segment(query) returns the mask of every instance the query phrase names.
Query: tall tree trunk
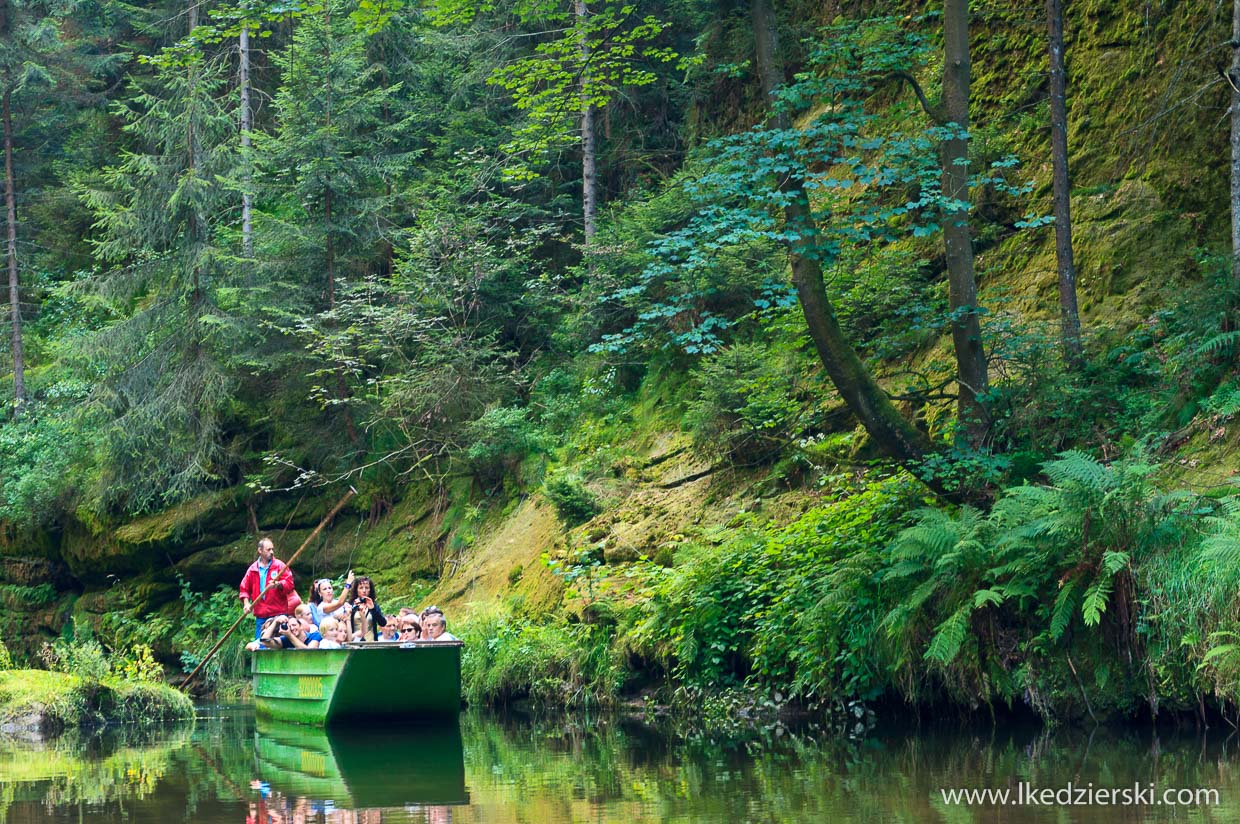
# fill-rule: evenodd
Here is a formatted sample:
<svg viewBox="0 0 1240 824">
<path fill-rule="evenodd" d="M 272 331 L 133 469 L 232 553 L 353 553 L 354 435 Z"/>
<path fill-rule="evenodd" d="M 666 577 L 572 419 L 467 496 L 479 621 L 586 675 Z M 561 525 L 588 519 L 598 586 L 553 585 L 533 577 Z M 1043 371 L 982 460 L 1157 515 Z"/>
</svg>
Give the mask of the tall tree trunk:
<svg viewBox="0 0 1240 824">
<path fill-rule="evenodd" d="M 794 172 L 781 181 L 780 188 L 789 198 L 783 212 L 785 220 L 799 239 L 790 243 L 789 254 L 793 281 L 816 351 L 837 391 L 880 449 L 905 466 L 914 468 L 931 447 L 926 436 L 899 413 L 852 348 L 841 328 L 826 290 L 822 269 L 812 252 L 817 229 L 802 178 Z M 751 0 L 751 14 L 755 36 L 755 56 L 764 93 L 769 98 L 783 79 L 774 13 L 766 0 Z M 789 128 L 788 118 L 781 114 L 776 116 L 776 124 L 782 128 Z"/>
<path fill-rule="evenodd" d="M 1232 41 L 1231 39 L 1232 59 L 1228 74 L 1229 84 L 1231 88 L 1231 127 L 1230 140 L 1231 162 L 1230 188 L 1231 208 L 1232 262 L 1232 278 L 1234 286 L 1240 287 L 1240 0 L 1233 0 Z"/>
<path fill-rule="evenodd" d="M 195 310 L 200 306 L 203 296 L 201 280 L 201 247 L 205 242 L 204 233 L 206 222 L 197 212 L 196 201 L 192 193 L 189 198 L 190 211 L 189 220 L 189 229 L 192 259 L 192 303 Z M 195 101 L 197 78 L 197 65 L 191 61 L 188 68 L 187 84 L 190 106 L 186 126 L 187 169 L 192 178 L 200 166 L 199 161 L 200 149 L 194 116 L 197 106 Z M 198 24 L 199 0 L 190 0 L 188 11 L 188 33 L 192 33 Z M 195 329 L 191 328 L 190 338 L 193 348 L 197 348 L 198 336 Z M 191 318 L 192 327 L 197 327 L 197 318 Z"/>
<path fill-rule="evenodd" d="M 239 80 L 240 102 L 240 142 L 245 170 L 243 175 L 242 210 L 242 248 L 243 256 L 248 259 L 253 257 L 252 208 L 250 161 L 252 118 L 250 95 L 250 52 L 248 23 L 244 20 L 239 35 Z"/>
<path fill-rule="evenodd" d="M 971 73 L 968 33 L 968 0 L 944 0 L 944 40 L 945 46 L 943 84 L 944 113 L 949 124 L 955 124 L 960 133 L 944 141 L 941 149 L 943 197 L 957 206 L 945 211 L 944 232 L 953 338 L 957 364 L 958 396 L 958 418 L 968 443 L 975 448 L 981 446 L 989 430 L 989 416 L 982 400 L 988 390 L 988 376 L 977 304 L 977 290 L 969 216 L 968 126 Z"/>
<path fill-rule="evenodd" d="M 1070 178 L 1068 165 L 1066 83 L 1063 25 L 1063 0 L 1046 0 L 1049 36 L 1051 137 L 1053 168 L 1053 203 L 1061 324 L 1062 345 L 1066 362 L 1075 369 L 1081 365 L 1083 356 L 1072 242 L 1070 204 Z"/>
<path fill-rule="evenodd" d="M 581 113 L 583 222 L 585 242 L 588 248 L 596 232 L 597 192 L 595 111 L 588 98 L 590 51 L 588 41 L 588 30 L 589 14 L 585 0 L 574 0 L 576 22 L 581 34 L 579 47 L 583 64 L 580 81 L 581 85 L 582 109 Z"/>
<path fill-rule="evenodd" d="M 5 198 L 7 233 L 7 256 L 14 383 L 14 414 L 19 417 L 26 400 L 24 380 L 24 350 L 23 346 L 18 273 L 15 180 L 13 165 L 13 134 L 11 114 L 11 92 L 7 82 L 0 103 L 0 115 L 3 121 L 5 172 Z M 7 33 L 7 7 L 3 26 Z"/>
<path fill-rule="evenodd" d="M 327 307 L 329 311 L 334 310 L 335 306 L 335 253 L 333 241 L 332 222 L 333 218 L 332 199 L 332 192 L 329 187 L 324 194 L 325 245 L 326 283 L 326 295 Z"/>
</svg>

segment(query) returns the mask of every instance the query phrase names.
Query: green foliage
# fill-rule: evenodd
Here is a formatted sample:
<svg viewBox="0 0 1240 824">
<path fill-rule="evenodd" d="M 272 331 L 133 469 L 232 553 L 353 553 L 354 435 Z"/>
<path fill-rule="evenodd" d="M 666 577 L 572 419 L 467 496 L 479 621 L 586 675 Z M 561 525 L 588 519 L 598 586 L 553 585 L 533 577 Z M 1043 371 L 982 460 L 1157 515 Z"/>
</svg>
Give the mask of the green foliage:
<svg viewBox="0 0 1240 824">
<path fill-rule="evenodd" d="M 792 357 L 758 344 L 735 344 L 704 359 L 692 374 L 695 396 L 686 409 L 685 423 L 693 434 L 695 445 L 699 450 L 720 452 L 735 462 L 746 465 L 768 461 L 782 452 L 799 430 L 803 409 L 798 399 L 799 389 Z"/>
<path fill-rule="evenodd" d="M 463 453 L 473 473 L 485 486 L 493 486 L 503 478 L 514 474 L 519 463 L 528 455 L 541 453 L 546 449 L 547 437 L 529 418 L 526 410 L 519 407 L 492 407 L 476 420 L 467 424 L 464 430 L 464 437 L 469 446 Z"/>
<path fill-rule="evenodd" d="M 0 640 L 0 671 L 8 670 L 13 668 L 13 662 L 7 647 Z"/>
<path fill-rule="evenodd" d="M 163 684 L 164 672 L 162 667 L 156 660 L 150 645 L 141 644 L 130 649 L 113 651 L 111 658 L 111 673 L 129 684 Z"/>
<path fill-rule="evenodd" d="M 511 93 L 515 107 L 526 114 L 529 122 L 518 128 L 504 150 L 519 158 L 505 168 L 512 179 L 530 179 L 536 175 L 527 156 L 541 158 L 556 149 L 576 145 L 581 139 L 578 121 L 585 109 L 606 107 L 625 90 L 656 83 L 658 66 L 677 60 L 677 52 L 658 42 L 669 24 L 650 14 L 640 14 L 637 3 L 607 1 L 578 8 L 569 2 L 541 2 L 519 3 L 507 10 L 522 24 L 542 30 L 533 51 L 493 70 L 487 81 Z M 437 25 L 473 23 L 478 16 L 496 12 L 494 3 L 464 3 L 457 0 L 435 0 L 430 5 L 430 19 Z M 546 37 L 550 29 L 561 36 Z"/>
<path fill-rule="evenodd" d="M 185 672 L 192 671 L 211 648 L 236 621 L 238 608 L 236 588 L 222 586 L 209 595 L 196 593 L 183 578 L 181 584 L 182 619 L 171 637 L 174 648 L 180 650 L 181 663 Z M 234 636 L 232 640 L 224 644 L 198 677 L 208 686 L 219 687 L 247 678 L 248 673 L 248 657 L 243 648 L 248 638 Z"/>
<path fill-rule="evenodd" d="M 56 410 L 35 402 L 26 404 L 22 418 L 0 426 L 0 519 L 24 526 L 41 526 L 53 520 L 71 487 L 73 477 L 87 457 L 81 435 L 71 422 Z"/>
<path fill-rule="evenodd" d="M 742 530 L 719 548 L 684 546 L 677 552 L 676 567 L 654 569 L 648 602 L 628 633 L 627 642 L 652 659 L 663 661 L 687 683 L 713 685 L 734 683 L 748 675 L 763 685 L 807 696 L 860 695 L 871 698 L 879 683 L 872 641 L 879 608 L 871 588 L 880 549 L 893 534 L 900 513 L 909 503 L 916 484 L 904 476 L 872 484 L 811 511 L 784 528 Z"/>
<path fill-rule="evenodd" d="M 58 598 L 58 593 L 54 585 L 48 582 L 30 586 L 17 584 L 0 584 L 0 595 L 4 600 L 7 607 L 11 609 L 18 608 L 36 608 L 46 606 L 54 602 Z"/>
<path fill-rule="evenodd" d="M 528 698 L 537 705 L 578 707 L 613 703 L 626 675 L 619 654 L 611 647 L 608 628 L 590 624 L 540 623 L 506 612 L 484 613 L 476 612 L 454 632 L 465 642 L 462 657 L 462 693 L 470 704 L 504 704 L 519 698 Z"/>
<path fill-rule="evenodd" d="M 69 639 L 60 638 L 53 642 L 44 644 L 39 653 L 39 657 L 45 668 L 51 671 L 74 675 L 89 684 L 98 684 L 106 678 L 110 671 L 110 662 L 106 652 L 98 640 L 89 637 Z"/>
<path fill-rule="evenodd" d="M 543 492 L 556 509 L 557 513 L 567 526 L 575 526 L 588 520 L 601 511 L 601 507 L 596 497 L 583 486 L 580 479 L 564 475 L 560 475 L 544 481 Z"/>
</svg>

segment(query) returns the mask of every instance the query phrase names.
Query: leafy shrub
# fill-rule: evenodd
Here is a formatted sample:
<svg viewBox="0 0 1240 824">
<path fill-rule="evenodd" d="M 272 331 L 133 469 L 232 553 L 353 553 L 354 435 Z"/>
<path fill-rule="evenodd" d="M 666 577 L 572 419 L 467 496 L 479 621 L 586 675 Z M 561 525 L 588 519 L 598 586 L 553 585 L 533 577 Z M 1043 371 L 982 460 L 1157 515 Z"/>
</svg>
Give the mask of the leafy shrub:
<svg viewBox="0 0 1240 824">
<path fill-rule="evenodd" d="M 840 500 L 812 509 L 788 526 L 759 529 L 742 526 L 719 547 L 683 545 L 676 552 L 677 565 L 669 569 L 658 568 L 645 605 L 628 632 L 627 643 L 649 658 L 664 662 L 677 678 L 696 686 L 728 686 L 749 678 L 752 682 L 808 696 L 829 694 L 870 695 L 876 688 L 872 636 L 880 616 L 872 589 L 873 571 L 881 565 L 879 551 L 892 536 L 918 485 L 906 475 L 871 483 Z"/>
<path fill-rule="evenodd" d="M 561 519 L 569 526 L 575 526 L 585 522 L 601 511 L 601 507 L 597 499 L 584 487 L 579 479 L 566 476 L 560 476 L 551 479 L 544 483 L 543 492 L 553 505 Z"/>
<path fill-rule="evenodd" d="M 8 670 L 13 668 L 13 662 L 6 645 L 0 640 L 0 671 Z"/>
<path fill-rule="evenodd" d="M 181 662 L 185 672 L 191 672 L 223 634 L 230 628 L 237 619 L 238 605 L 235 588 L 222 585 L 211 595 L 195 593 L 186 580 L 181 579 L 181 596 L 184 612 L 180 627 L 172 639 L 174 647 L 180 649 Z M 247 678 L 248 660 L 244 648 L 247 638 L 235 636 L 224 644 L 199 675 L 205 684 L 216 687 Z"/>
<path fill-rule="evenodd" d="M 504 477 L 514 475 L 519 464 L 528 456 L 546 451 L 548 445 L 545 433 L 528 418 L 526 409 L 517 407 L 493 407 L 464 428 L 464 438 L 469 445 L 465 450 L 465 457 L 474 475 L 486 487 L 496 486 Z"/>
<path fill-rule="evenodd" d="M 111 672 L 128 683 L 163 683 L 164 673 L 162 666 L 158 663 L 150 646 L 146 644 L 140 644 L 130 649 L 124 650 L 114 650 L 111 659 Z"/>
<path fill-rule="evenodd" d="M 612 634 L 603 627 L 589 624 L 537 623 L 502 611 L 487 614 L 475 613 L 455 631 L 465 643 L 462 655 L 462 690 L 466 699 L 472 704 L 500 704 L 523 698 L 555 706 L 576 706 L 612 703 L 619 693 L 626 673 L 619 656 L 610 644 Z"/>
<path fill-rule="evenodd" d="M 1101 689 L 1113 678 L 1144 679 L 1139 663 L 1147 643 L 1158 633 L 1140 629 L 1142 604 L 1147 598 L 1135 569 L 1195 540 L 1199 515 L 1192 495 L 1163 495 L 1149 481 L 1154 468 L 1139 455 L 1108 466 L 1080 452 L 1067 452 L 1044 466 L 1050 485 L 1009 488 L 988 514 L 964 506 L 957 514 L 923 509 L 916 524 L 900 534 L 880 575 L 889 609 L 881 624 L 892 647 L 889 661 L 898 681 L 913 689 L 919 678 L 930 675 L 959 700 L 970 702 L 1008 701 L 1046 681 L 1049 676 L 1032 677 L 1029 666 L 1052 668 L 1077 646 L 1079 656 L 1097 663 L 1096 681 Z M 1138 693 L 1111 689 L 1108 697 L 1116 709 L 1132 710 L 1123 704 Z"/>
<path fill-rule="evenodd" d="M 110 663 L 106 652 L 100 643 L 94 638 L 79 638 L 69 639 L 61 638 L 52 643 L 44 643 L 39 653 L 39 657 L 45 668 L 49 670 L 78 676 L 88 683 L 99 683 L 110 673 Z"/>
<path fill-rule="evenodd" d="M 704 450 L 721 452 L 735 462 L 747 465 L 766 462 L 777 456 L 798 430 L 803 407 L 797 399 L 797 381 L 790 357 L 760 344 L 737 344 L 705 358 L 691 376 L 697 395 L 688 405 L 685 421 L 692 432 L 695 445 Z"/>
<path fill-rule="evenodd" d="M 46 406 L 33 402 L 27 405 L 21 418 L 0 425 L 0 519 L 23 525 L 39 525 L 54 518 L 73 481 L 75 468 L 81 464 L 83 456 L 82 437 L 78 429 Z"/>
</svg>

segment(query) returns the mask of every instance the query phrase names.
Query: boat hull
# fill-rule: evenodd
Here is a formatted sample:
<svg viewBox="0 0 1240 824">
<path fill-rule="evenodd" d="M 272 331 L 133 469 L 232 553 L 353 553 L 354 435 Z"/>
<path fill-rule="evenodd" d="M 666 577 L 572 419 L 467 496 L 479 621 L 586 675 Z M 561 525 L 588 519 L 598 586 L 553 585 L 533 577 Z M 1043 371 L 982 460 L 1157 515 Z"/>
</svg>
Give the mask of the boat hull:
<svg viewBox="0 0 1240 824">
<path fill-rule="evenodd" d="M 321 726 L 342 719 L 379 720 L 389 723 L 415 723 L 453 718 L 460 712 L 460 643 L 368 644 L 336 650 L 264 650 L 251 654 L 256 714 L 272 720 Z"/>
</svg>

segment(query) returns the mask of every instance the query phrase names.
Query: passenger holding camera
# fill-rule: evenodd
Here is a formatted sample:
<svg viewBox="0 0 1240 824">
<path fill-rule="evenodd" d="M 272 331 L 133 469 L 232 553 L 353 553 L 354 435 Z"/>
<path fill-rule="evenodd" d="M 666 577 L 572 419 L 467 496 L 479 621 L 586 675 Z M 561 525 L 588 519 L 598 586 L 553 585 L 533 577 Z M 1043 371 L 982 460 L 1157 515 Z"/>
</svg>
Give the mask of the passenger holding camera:
<svg viewBox="0 0 1240 824">
<path fill-rule="evenodd" d="M 362 576 L 356 578 L 353 590 L 354 597 L 350 603 L 349 623 L 352 639 L 356 641 L 367 641 L 378 640 L 378 628 L 386 626 L 387 620 L 377 602 L 373 583 L 369 577 Z"/>
<path fill-rule="evenodd" d="M 321 637 L 318 632 L 310 632 L 309 622 L 294 616 L 280 615 L 266 620 L 263 625 L 259 639 L 247 645 L 247 649 L 253 650 L 268 649 L 313 649 L 318 648 Z"/>
</svg>

